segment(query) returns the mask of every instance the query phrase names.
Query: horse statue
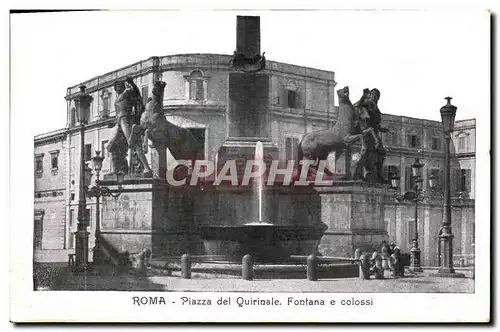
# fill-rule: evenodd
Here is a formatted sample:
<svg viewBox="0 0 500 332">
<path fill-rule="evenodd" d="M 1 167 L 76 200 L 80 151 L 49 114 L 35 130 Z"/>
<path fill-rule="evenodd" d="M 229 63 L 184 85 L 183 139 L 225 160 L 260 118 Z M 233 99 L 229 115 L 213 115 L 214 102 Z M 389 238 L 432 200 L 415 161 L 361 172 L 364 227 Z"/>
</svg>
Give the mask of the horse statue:
<svg viewBox="0 0 500 332">
<path fill-rule="evenodd" d="M 197 156 L 197 146 L 195 137 L 189 129 L 180 127 L 173 124 L 166 119 L 163 110 L 163 99 L 166 83 L 162 81 L 155 81 L 152 91 L 140 120 L 141 127 L 145 130 L 143 149 L 147 149 L 148 138 L 152 142 L 154 147 L 158 149 L 161 159 L 166 159 L 166 148 L 168 148 L 172 156 L 177 160 L 184 160 L 191 161 L 191 166 L 193 166 Z M 164 177 L 166 169 L 160 168 L 160 177 Z"/>
<path fill-rule="evenodd" d="M 339 109 L 337 123 L 331 128 L 307 133 L 302 139 L 298 147 L 298 161 L 305 159 L 314 160 L 313 171 L 316 170 L 321 160 L 326 160 L 328 156 L 331 152 L 335 152 L 335 161 L 337 161 L 342 154 L 348 151 L 350 145 L 367 134 L 371 134 L 374 129 L 368 128 L 362 132 L 357 130 L 359 121 L 367 118 L 368 114 L 365 108 L 361 107 L 355 109 L 349 98 L 349 89 L 347 86 L 342 89 L 337 90 L 339 101 Z M 358 104 L 364 105 L 365 101 L 363 96 Z M 332 175 L 332 173 L 325 168 L 325 173 Z M 346 160 L 350 157 L 347 153 Z M 347 173 L 350 170 L 346 169 Z"/>
</svg>

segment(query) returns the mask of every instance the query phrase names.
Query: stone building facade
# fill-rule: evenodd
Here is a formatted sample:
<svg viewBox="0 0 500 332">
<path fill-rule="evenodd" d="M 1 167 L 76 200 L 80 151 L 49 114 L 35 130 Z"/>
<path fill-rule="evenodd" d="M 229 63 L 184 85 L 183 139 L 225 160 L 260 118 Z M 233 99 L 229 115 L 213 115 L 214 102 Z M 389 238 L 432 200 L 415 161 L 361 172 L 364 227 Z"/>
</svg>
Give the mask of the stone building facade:
<svg viewBox="0 0 500 332">
<path fill-rule="evenodd" d="M 34 241 L 33 245 L 35 250 L 51 249 L 63 249 L 67 245 L 68 239 L 66 207 L 68 203 L 68 197 L 67 172 L 68 168 L 67 145 L 67 129 L 62 129 L 37 136 L 35 140 L 34 171 L 34 182 L 35 188 L 34 203 L 35 207 L 34 224 Z"/>
<path fill-rule="evenodd" d="M 226 111 L 228 95 L 228 80 L 231 56 L 211 54 L 186 54 L 151 58 L 83 82 L 92 98 L 91 119 L 85 134 L 85 159 L 89 160 L 97 149 L 105 156 L 102 174 L 109 172 L 109 156 L 106 148 L 115 119 L 114 102 L 116 95 L 112 85 L 116 80 L 131 76 L 141 90 L 143 98 L 147 98 L 155 80 L 164 80 L 167 84 L 164 97 L 164 109 L 168 120 L 180 126 L 190 128 L 198 140 L 202 159 L 214 160 L 227 135 Z M 80 136 L 72 97 L 78 92 L 78 84 L 67 89 L 67 126 L 59 131 L 35 136 L 35 249 L 71 249 L 74 245 L 73 233 L 76 229 L 79 191 Z M 336 119 L 336 75 L 332 72 L 276 62 L 267 61 L 266 70 L 270 76 L 269 107 L 272 141 L 278 145 L 280 161 L 293 159 L 297 152 L 297 145 L 304 134 L 311 131 L 331 127 Z M 409 167 L 418 155 L 424 162 L 424 189 L 428 189 L 428 177 L 433 174 L 439 177 L 443 161 L 441 122 L 384 114 L 382 123 L 391 130 L 383 138 L 388 151 L 386 162 L 386 173 L 399 173 L 401 180 L 400 194 L 410 188 Z M 474 225 L 475 120 L 456 121 L 453 137 L 454 148 L 453 193 L 457 198 L 454 202 L 453 217 L 455 240 L 455 255 L 468 255 L 472 253 Z M 418 212 L 423 264 L 437 264 L 437 234 L 441 217 L 440 200 L 435 196 L 422 204 Z M 407 251 L 412 236 L 413 205 L 388 198 L 385 202 L 385 218 L 389 237 Z M 95 199 L 89 199 L 87 207 L 90 211 L 90 247 L 93 247 L 93 233 L 95 229 Z M 50 167 L 57 155 L 57 171 Z M 337 171 L 343 171 L 340 162 Z M 40 159 L 43 165 L 40 173 Z"/>
</svg>

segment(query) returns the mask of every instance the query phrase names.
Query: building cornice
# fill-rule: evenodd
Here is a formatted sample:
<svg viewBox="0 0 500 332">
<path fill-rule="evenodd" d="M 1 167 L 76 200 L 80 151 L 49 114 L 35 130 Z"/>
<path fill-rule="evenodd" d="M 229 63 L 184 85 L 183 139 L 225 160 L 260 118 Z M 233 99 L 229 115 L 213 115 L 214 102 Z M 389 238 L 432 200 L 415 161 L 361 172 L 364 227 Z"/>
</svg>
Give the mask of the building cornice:
<svg viewBox="0 0 500 332">
<path fill-rule="evenodd" d="M 67 134 L 67 131 L 62 132 L 64 133 L 59 133 L 41 138 L 36 138 L 35 136 L 34 142 L 34 146 L 36 147 L 55 143 L 66 140 L 65 139 Z"/>
<path fill-rule="evenodd" d="M 475 153 L 476 152 L 466 152 L 464 153 L 459 153 L 451 154 L 451 157 L 462 158 L 474 158 L 476 156 Z"/>
<path fill-rule="evenodd" d="M 68 100 L 72 99 L 78 91 L 81 84 L 85 85 L 87 89 L 87 93 L 91 93 L 101 89 L 108 88 L 112 86 L 116 80 L 128 76 L 135 78 L 157 71 L 179 70 L 201 68 L 223 70 L 230 72 L 235 70 L 229 66 L 232 56 L 228 55 L 204 53 L 194 53 L 192 54 L 178 54 L 159 57 L 151 57 L 147 59 L 136 62 L 132 64 L 93 78 L 72 86 L 68 87 L 65 99 Z M 267 61 L 268 64 L 265 72 L 275 72 L 302 77 L 307 77 L 315 80 L 332 82 L 336 86 L 334 72 L 313 68 L 272 61 Z M 287 72 L 286 67 L 294 69 Z M 314 75 L 315 71 L 318 75 Z M 302 70 L 304 74 L 300 73 Z"/>
</svg>

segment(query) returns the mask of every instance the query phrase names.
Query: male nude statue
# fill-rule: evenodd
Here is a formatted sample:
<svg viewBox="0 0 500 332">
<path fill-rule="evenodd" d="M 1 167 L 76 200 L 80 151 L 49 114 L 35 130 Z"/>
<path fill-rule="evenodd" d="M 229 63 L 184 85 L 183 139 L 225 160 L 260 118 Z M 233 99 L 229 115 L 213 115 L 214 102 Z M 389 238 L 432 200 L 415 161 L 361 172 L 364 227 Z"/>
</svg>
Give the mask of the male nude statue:
<svg viewBox="0 0 500 332">
<path fill-rule="evenodd" d="M 117 96 L 115 103 L 115 107 L 117 120 L 116 125 L 118 128 L 113 133 L 109 143 L 109 147 L 119 144 L 118 140 L 120 139 L 119 132 L 121 130 L 125 136 L 127 145 L 131 152 L 135 152 L 144 168 L 143 177 L 152 177 L 153 173 L 142 149 L 142 141 L 140 138 L 141 127 L 137 120 L 140 119 L 140 113 L 143 108 L 142 101 L 139 90 L 131 78 L 127 78 L 126 81 L 117 81 L 114 86 Z"/>
</svg>

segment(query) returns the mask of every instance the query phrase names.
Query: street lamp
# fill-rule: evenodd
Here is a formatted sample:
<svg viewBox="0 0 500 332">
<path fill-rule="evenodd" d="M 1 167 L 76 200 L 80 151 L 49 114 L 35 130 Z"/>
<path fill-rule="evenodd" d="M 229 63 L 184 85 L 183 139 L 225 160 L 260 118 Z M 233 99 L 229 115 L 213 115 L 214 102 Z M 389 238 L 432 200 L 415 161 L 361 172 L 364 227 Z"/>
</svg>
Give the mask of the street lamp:
<svg viewBox="0 0 500 332">
<path fill-rule="evenodd" d="M 86 212 L 86 193 L 89 183 L 86 177 L 88 173 L 85 161 L 84 146 L 85 148 L 85 125 L 88 124 L 90 113 L 90 105 L 93 99 L 90 95 L 85 92 L 85 86 L 81 85 L 79 88 L 80 90 L 74 98 L 75 107 L 77 120 L 80 125 L 80 167 L 78 217 L 77 231 L 75 233 L 76 242 L 75 251 L 75 271 L 86 271 L 88 266 L 88 235 L 87 228 L 89 224 L 89 219 Z"/>
<path fill-rule="evenodd" d="M 414 183 L 414 195 L 415 209 L 414 236 L 412 240 L 412 247 L 410 250 L 410 270 L 414 272 L 421 272 L 423 271 L 420 265 L 421 251 L 418 246 L 418 201 L 424 199 L 423 191 L 421 187 L 421 183 L 423 182 L 422 174 L 422 170 L 424 165 L 417 157 L 414 162 L 411 166 Z"/>
<path fill-rule="evenodd" d="M 442 253 L 441 265 L 437 275 L 444 277 L 464 277 L 464 274 L 456 273 L 453 267 L 453 236 L 451 228 L 451 204 L 450 181 L 450 146 L 451 134 L 454 128 L 454 124 L 457 107 L 451 104 L 451 97 L 446 97 L 447 104 L 440 109 L 442 121 L 444 137 L 444 181 L 444 191 L 442 227 L 442 232 L 440 236 L 440 240 Z"/>
<path fill-rule="evenodd" d="M 108 197 L 112 197 L 116 198 L 120 196 L 123 182 L 124 180 L 124 174 L 120 172 L 117 174 L 118 192 L 114 193 L 107 187 L 100 184 L 100 172 L 102 168 L 104 157 L 100 156 L 100 151 L 95 151 L 95 155 L 92 159 L 93 166 L 96 173 L 96 178 L 95 185 L 90 189 L 88 193 L 89 197 L 96 197 L 96 218 L 95 241 L 95 245 L 93 249 L 93 261 L 95 265 L 102 264 L 103 260 L 102 247 L 100 241 L 101 232 L 100 225 L 100 196 Z"/>
<path fill-rule="evenodd" d="M 399 195 L 395 191 L 394 196 L 397 201 L 404 200 L 410 201 L 415 203 L 414 226 L 414 235 L 412 241 L 412 247 L 410 250 L 410 270 L 413 272 L 421 272 L 423 271 L 420 264 L 421 252 L 418 246 L 418 203 L 426 198 L 425 194 L 421 187 L 421 183 L 423 182 L 422 171 L 425 164 L 421 162 L 419 158 L 416 158 L 414 162 L 411 166 L 412 170 L 413 184 L 413 191 L 408 191 L 403 196 Z M 396 175 L 391 175 L 391 189 L 398 190 L 400 183 L 400 178 Z"/>
</svg>

